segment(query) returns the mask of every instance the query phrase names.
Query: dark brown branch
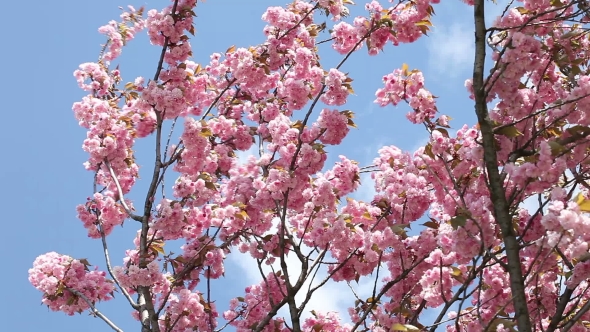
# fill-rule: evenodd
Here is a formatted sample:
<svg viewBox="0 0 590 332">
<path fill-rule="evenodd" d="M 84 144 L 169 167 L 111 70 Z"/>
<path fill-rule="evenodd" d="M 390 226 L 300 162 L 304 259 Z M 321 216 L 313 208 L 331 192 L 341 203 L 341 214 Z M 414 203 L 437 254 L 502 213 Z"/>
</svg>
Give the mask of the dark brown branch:
<svg viewBox="0 0 590 332">
<path fill-rule="evenodd" d="M 495 143 L 495 138 L 487 107 L 484 83 L 484 69 L 486 53 L 486 36 L 484 0 L 476 0 L 474 6 L 475 38 L 475 54 L 473 74 L 473 85 L 476 113 L 481 132 L 484 151 L 484 161 L 488 179 L 487 184 L 489 189 L 494 211 L 495 220 L 499 224 L 504 242 L 508 264 L 511 290 L 513 297 L 513 304 L 519 332 L 531 332 L 532 330 L 524 287 L 524 280 L 521 267 L 519 251 L 520 247 L 513 227 L 502 179 L 499 171 Z"/>
</svg>

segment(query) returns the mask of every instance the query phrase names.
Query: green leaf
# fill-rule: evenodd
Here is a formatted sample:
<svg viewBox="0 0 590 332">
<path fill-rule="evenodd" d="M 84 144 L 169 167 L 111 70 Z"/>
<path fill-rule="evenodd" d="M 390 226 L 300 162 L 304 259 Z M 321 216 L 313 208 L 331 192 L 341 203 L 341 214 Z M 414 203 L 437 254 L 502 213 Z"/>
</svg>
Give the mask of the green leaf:
<svg viewBox="0 0 590 332">
<path fill-rule="evenodd" d="M 430 158 L 434 160 L 435 158 L 435 156 L 433 152 L 432 151 L 432 146 L 430 143 L 426 145 L 424 149 L 424 153 L 430 157 Z"/>
<path fill-rule="evenodd" d="M 551 6 L 558 7 L 562 7 L 565 5 L 559 0 L 551 0 L 550 3 Z"/>
<path fill-rule="evenodd" d="M 291 128 L 295 128 L 301 131 L 304 127 L 304 125 L 302 121 L 301 120 L 297 120 L 296 122 L 291 125 Z"/>
<path fill-rule="evenodd" d="M 152 243 L 154 244 L 150 245 L 150 249 L 160 254 L 165 255 L 165 252 L 163 248 L 164 245 L 159 243 Z"/>
<path fill-rule="evenodd" d="M 348 119 L 354 118 L 354 112 L 353 112 L 350 110 L 343 110 L 345 111 L 341 111 L 340 114 L 342 114 L 348 118 L 350 118 Z"/>
<path fill-rule="evenodd" d="M 515 327 L 516 323 L 512 320 L 501 318 L 497 318 L 492 321 L 488 327 L 489 331 L 495 331 L 498 325 L 502 324 L 503 325 L 505 329 L 507 329 L 511 331 L 516 331 Z"/>
<path fill-rule="evenodd" d="M 78 259 L 80 260 L 78 261 L 86 266 L 90 266 L 93 264 L 90 264 L 88 260 L 85 258 L 81 259 Z"/>
<path fill-rule="evenodd" d="M 571 71 L 570 74 L 571 76 L 569 77 L 572 77 L 581 73 L 582 73 L 582 71 L 580 67 L 576 65 L 572 65 Z"/>
<path fill-rule="evenodd" d="M 590 128 L 586 126 L 579 125 L 575 125 L 566 129 L 567 132 L 571 135 L 585 135 L 589 134 L 590 130 Z"/>
<path fill-rule="evenodd" d="M 421 225 L 428 227 L 428 228 L 437 229 L 439 228 L 439 224 L 434 222 L 435 221 L 428 221 Z"/>
<path fill-rule="evenodd" d="M 431 5 L 429 5 L 427 9 L 427 14 L 428 12 L 429 16 L 435 15 L 434 7 Z"/>
<path fill-rule="evenodd" d="M 234 45 L 233 45 L 227 49 L 225 53 L 227 54 L 228 53 L 232 53 L 236 50 L 236 46 Z"/>
<path fill-rule="evenodd" d="M 436 128 L 435 130 L 439 131 L 443 136 L 448 138 L 449 136 L 449 135 L 448 131 L 444 128 Z"/>
<path fill-rule="evenodd" d="M 391 28 L 392 27 L 394 26 L 393 21 L 392 22 L 391 18 L 385 17 L 381 19 L 380 24 L 382 25 L 386 25 Z"/>
<path fill-rule="evenodd" d="M 502 127 L 500 128 L 495 130 L 495 134 L 497 134 L 502 135 L 507 137 L 512 138 L 523 135 L 515 126 L 505 126 L 507 127 Z"/>
<path fill-rule="evenodd" d="M 399 323 L 394 323 L 391 327 L 391 331 L 408 331 L 408 328 L 405 326 Z"/>
<path fill-rule="evenodd" d="M 552 155 L 553 156 L 555 156 L 559 154 L 564 151 L 565 151 L 565 147 L 559 143 L 555 141 L 549 141 L 548 143 L 550 147 Z"/>
<path fill-rule="evenodd" d="M 406 76 L 408 75 L 408 71 L 409 67 L 406 63 L 403 63 L 402 68 L 401 67 L 403 75 Z"/>
<path fill-rule="evenodd" d="M 349 93 L 350 94 L 354 94 L 354 90 L 350 84 L 345 84 L 341 85 L 344 86 L 347 90 Z"/>
<path fill-rule="evenodd" d="M 467 217 L 463 215 L 459 215 L 454 217 L 450 220 L 451 227 L 452 226 L 455 231 L 458 227 L 462 227 L 465 226 L 467 219 Z"/>
<path fill-rule="evenodd" d="M 208 137 L 212 136 L 212 132 L 210 128 L 206 127 L 201 129 L 200 135 L 204 137 Z"/>
<path fill-rule="evenodd" d="M 586 212 L 590 212 L 590 200 L 586 199 L 584 195 L 580 192 L 579 192 L 575 199 L 576 203 L 580 208 L 581 211 Z"/>
<path fill-rule="evenodd" d="M 217 191 L 217 188 L 213 182 L 207 181 L 205 183 L 205 187 L 208 189 L 215 191 Z"/>
<path fill-rule="evenodd" d="M 235 217 L 239 219 L 244 220 L 249 219 L 249 217 L 245 210 L 244 212 L 243 210 L 241 211 L 240 212 L 235 214 Z"/>
<path fill-rule="evenodd" d="M 432 22 L 431 24 L 430 20 L 423 20 L 416 22 L 415 25 L 420 26 L 432 26 Z"/>
<path fill-rule="evenodd" d="M 371 250 L 376 251 L 374 252 L 380 253 L 383 251 L 381 250 L 380 250 L 379 246 L 375 243 L 373 243 L 371 247 Z"/>
<path fill-rule="evenodd" d="M 418 27 L 420 31 L 421 31 L 423 35 L 428 36 L 429 27 L 425 25 L 419 25 Z"/>
</svg>

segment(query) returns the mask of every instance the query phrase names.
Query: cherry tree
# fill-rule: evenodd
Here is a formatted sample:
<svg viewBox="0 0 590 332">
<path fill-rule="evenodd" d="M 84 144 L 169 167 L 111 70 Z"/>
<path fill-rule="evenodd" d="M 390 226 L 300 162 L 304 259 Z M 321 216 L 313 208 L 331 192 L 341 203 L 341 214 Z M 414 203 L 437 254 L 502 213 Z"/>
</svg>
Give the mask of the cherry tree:
<svg viewBox="0 0 590 332">
<path fill-rule="evenodd" d="M 589 177 L 590 94 L 588 14 L 586 0 L 527 0 L 511 2 L 490 27 L 485 24 L 485 0 L 467 0 L 465 6 L 472 6 L 475 49 L 472 76 L 466 82 L 478 122 L 451 130 L 450 117 L 438 113 L 436 98 L 427 89 L 423 73 L 406 65 L 385 73 L 374 102 L 384 107 L 406 103 L 411 109 L 406 118 L 425 129 L 431 139 L 422 148 L 407 152 L 393 146 L 383 146 L 371 165 L 361 165 L 343 155 L 335 164 L 327 164 L 327 151 L 340 144 L 354 125 L 354 113 L 344 107 L 353 91 L 353 78 L 341 70 L 343 63 L 361 51 L 378 57 L 386 45 L 402 46 L 427 36 L 437 0 L 372 1 L 364 4 L 365 16 L 349 17 L 350 0 L 297 0 L 283 7 L 269 7 L 263 15 L 265 39 L 258 46 L 232 47 L 201 64 L 192 61 L 191 40 L 198 11 L 196 0 L 175 0 L 161 11 L 129 8 L 119 18 L 98 29 L 107 39 L 96 63 L 82 63 L 74 75 L 87 96 L 72 105 L 76 119 L 88 132 L 82 148 L 90 155 L 84 167 L 94 174 L 94 194 L 77 207 L 78 217 L 90 236 L 101 244 L 105 259 L 103 269 L 91 268 L 89 261 L 51 252 L 38 257 L 29 271 L 29 280 L 42 294 L 42 302 L 52 310 L 70 315 L 87 311 L 118 332 L 120 327 L 99 310 L 100 302 L 112 300 L 127 301 L 141 331 L 439 331 L 585 331 L 590 329 L 590 194 Z M 217 302 L 209 281 L 224 278 L 225 257 L 239 252 L 253 257 L 261 279 L 226 304 Z M 140 32 L 147 31 L 151 44 L 162 51 L 152 78 L 125 79 L 115 62 L 125 46 Z M 331 282 L 350 286 L 351 296 L 348 312 L 331 312 L 309 306 L 317 291 Z M 151 182 L 141 201 L 128 199 L 140 172 L 134 153 L 138 140 L 154 139 L 153 156 L 140 173 Z M 122 263 L 111 262 L 108 249 L 109 236 L 123 223 L 138 230 Z M 370 173 L 376 193 L 370 201 L 352 199 L 363 173 Z M 337 52 L 341 60 L 333 69 L 320 66 L 319 51 Z M 361 281 L 373 284 L 370 297 L 360 296 L 353 286 Z M 426 312 L 435 314 L 434 322 L 424 323 Z M 180 248 L 169 248 L 182 240 Z M 237 158 L 246 151 L 249 158 Z M 409 235 L 410 227 L 420 231 Z"/>
</svg>

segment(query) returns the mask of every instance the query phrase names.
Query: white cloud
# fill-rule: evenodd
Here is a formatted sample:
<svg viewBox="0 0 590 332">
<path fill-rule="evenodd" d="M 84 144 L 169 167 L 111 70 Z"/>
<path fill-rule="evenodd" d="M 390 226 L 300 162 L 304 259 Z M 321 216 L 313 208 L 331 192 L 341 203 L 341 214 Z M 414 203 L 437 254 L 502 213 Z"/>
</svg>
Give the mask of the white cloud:
<svg viewBox="0 0 590 332">
<path fill-rule="evenodd" d="M 356 191 L 351 194 L 351 197 L 357 200 L 368 202 L 372 201 L 376 193 L 373 179 L 371 179 L 371 173 L 364 173 L 360 175 L 360 180 L 361 184 Z M 378 157 L 378 150 L 385 145 L 380 141 L 377 143 L 364 145 L 361 149 L 360 153 L 361 157 L 359 161 L 359 167 L 365 167 L 373 165 L 373 162 L 376 157 Z"/>
<path fill-rule="evenodd" d="M 433 17 L 433 22 L 434 26 L 426 40 L 426 45 L 428 52 L 428 61 L 430 69 L 435 73 L 442 75 L 443 79 L 461 77 L 471 72 L 473 64 L 473 58 L 475 51 L 473 12 L 473 7 L 460 3 L 455 3 L 443 8 L 437 8 L 437 15 Z M 485 20 L 487 26 L 492 26 L 497 17 L 503 13 L 507 6 L 513 3 L 509 0 L 498 0 L 493 2 L 486 2 Z"/>
<path fill-rule="evenodd" d="M 414 144 L 408 152 L 412 155 L 415 151 L 429 143 L 430 139 L 430 135 L 428 133 L 424 133 L 427 135 L 422 137 L 416 140 Z"/>
<path fill-rule="evenodd" d="M 315 292 L 306 306 L 302 315 L 302 320 L 311 316 L 311 309 L 320 312 L 337 312 L 343 324 L 351 322 L 348 313 L 348 308 L 353 307 L 356 299 L 349 286 L 344 282 L 335 282 L 330 280 Z M 227 258 L 227 262 L 233 268 L 237 268 L 243 279 L 244 286 L 258 284 L 263 281 L 257 263 L 248 253 L 243 254 L 235 250 Z M 375 194 L 374 183 L 369 174 L 363 174 L 361 185 L 352 196 L 357 199 L 365 201 L 371 201 Z M 351 283 L 355 293 L 364 300 L 372 296 L 375 279 L 374 275 L 361 278 L 358 283 Z M 377 154 L 378 149 L 384 146 L 383 142 L 362 146 L 359 152 L 361 156 L 360 166 L 371 165 Z M 311 282 L 313 287 L 326 278 L 328 272 L 324 265 L 318 272 L 314 280 L 308 280 L 296 296 L 297 306 L 302 303 Z M 294 283 L 301 273 L 301 263 L 292 252 L 286 258 L 290 280 Z M 258 155 L 257 146 L 248 151 L 236 152 L 239 164 L 244 164 L 249 155 Z M 284 317 L 288 322 L 290 314 L 286 305 L 277 313 L 277 317 Z M 277 234 L 278 219 L 274 219 L 275 224 L 266 234 Z M 280 270 L 280 262 L 278 257 L 272 265 L 275 271 Z M 271 266 L 263 264 L 263 271 L 265 275 L 271 272 Z M 311 252 L 310 248 L 302 245 L 303 254 Z M 384 285 L 380 279 L 377 283 L 377 292 Z"/>
<path fill-rule="evenodd" d="M 347 308 L 354 303 L 354 299 L 345 283 L 328 282 L 314 293 L 305 308 L 303 315 L 303 319 L 311 316 L 310 311 L 313 310 L 325 312 L 338 312 L 343 320 L 348 320 Z M 256 261 L 248 254 L 242 254 L 237 252 L 227 258 L 239 267 L 244 275 L 246 284 L 256 284 L 260 283 L 262 279 Z M 294 283 L 301 272 L 301 264 L 295 255 L 292 254 L 287 256 L 286 261 L 290 278 Z M 304 299 L 310 284 L 308 280 L 304 285 L 296 297 L 297 305 L 300 305 Z M 289 314 L 287 304 L 278 312 L 277 316 L 284 317 L 289 322 Z M 316 277 L 313 284 L 315 285 L 326 277 L 326 271 L 321 271 Z M 275 271 L 280 270 L 280 263 L 278 258 L 273 265 Z M 271 270 L 269 266 L 263 266 L 263 270 L 266 274 Z"/>
<path fill-rule="evenodd" d="M 370 174 L 364 173 L 366 174 L 361 174 L 361 184 L 355 192 L 351 194 L 351 197 L 357 200 L 365 202 L 371 202 L 376 194 L 375 185 L 374 181 L 371 178 Z"/>
<path fill-rule="evenodd" d="M 427 40 L 427 48 L 429 52 L 429 66 L 435 73 L 443 74 L 447 77 L 457 77 L 465 71 L 471 70 L 474 53 L 474 42 L 473 27 L 464 23 L 459 23 L 455 22 L 448 26 L 441 25 L 434 27 L 431 36 Z"/>
<path fill-rule="evenodd" d="M 503 13 L 507 6 L 510 6 L 513 2 L 509 0 L 498 0 L 494 3 L 490 2 L 486 2 L 486 9 L 485 16 L 486 26 L 492 26 L 496 19 Z"/>
<path fill-rule="evenodd" d="M 241 166 L 247 163 L 250 156 L 254 156 L 256 158 L 260 157 L 259 156 L 259 147 L 257 143 L 254 143 L 249 150 L 245 151 L 241 151 L 237 150 L 235 151 L 238 162 Z"/>
<path fill-rule="evenodd" d="M 311 310 L 318 312 L 337 312 L 340 318 L 343 323 L 350 323 L 350 319 L 348 313 L 348 308 L 354 306 L 355 297 L 348 285 L 344 282 L 339 282 L 329 281 L 315 291 L 306 306 L 302 315 L 302 321 L 311 316 Z M 256 284 L 260 283 L 262 279 L 256 260 L 252 258 L 249 254 L 243 254 L 236 251 L 226 258 L 241 270 L 243 274 L 245 283 L 250 284 Z M 298 306 L 302 303 L 312 282 L 312 288 L 325 279 L 328 274 L 324 266 L 318 272 L 314 280 L 308 279 L 296 296 L 296 301 Z M 289 254 L 286 259 L 290 279 L 294 284 L 301 272 L 301 263 L 294 254 Z M 356 294 L 363 299 L 370 297 L 373 289 L 374 281 L 370 276 L 364 279 L 361 279 L 355 289 Z M 278 317 L 284 317 L 288 322 L 290 315 L 286 304 L 277 314 Z M 275 271 L 280 270 L 280 262 L 278 258 L 272 265 Z M 263 270 L 265 274 L 271 272 L 271 267 L 263 264 Z M 312 250 L 302 244 L 302 250 L 305 254 Z M 378 282 L 377 287 L 377 291 L 383 282 Z M 273 227 L 275 233 L 277 228 Z M 272 229 L 269 233 L 273 233 Z"/>
<path fill-rule="evenodd" d="M 524 200 L 520 205 L 520 207 L 526 209 L 531 215 L 535 214 L 539 207 L 537 195 L 534 196 L 531 196 Z"/>
<path fill-rule="evenodd" d="M 363 109 L 363 111 L 356 114 L 354 115 L 358 118 L 374 117 L 374 113 L 382 109 L 374 100 L 374 96 L 370 95 L 370 100 L 371 101 L 367 102 L 367 106 Z"/>
</svg>

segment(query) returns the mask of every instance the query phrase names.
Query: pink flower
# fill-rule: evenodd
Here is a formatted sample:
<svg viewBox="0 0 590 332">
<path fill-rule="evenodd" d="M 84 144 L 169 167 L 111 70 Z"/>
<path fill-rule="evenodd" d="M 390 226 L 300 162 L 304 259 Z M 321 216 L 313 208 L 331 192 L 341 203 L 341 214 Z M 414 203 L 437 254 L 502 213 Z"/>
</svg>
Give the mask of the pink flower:
<svg viewBox="0 0 590 332">
<path fill-rule="evenodd" d="M 79 295 L 81 294 L 93 303 L 100 301 L 107 301 L 112 299 L 112 293 L 114 289 L 113 283 L 105 277 L 105 273 L 97 270 L 89 271 L 87 267 L 87 263 L 72 258 L 68 256 L 58 254 L 54 252 L 50 252 L 40 256 L 34 261 L 33 266 L 29 271 L 29 281 L 40 291 L 44 293 L 42 302 L 48 306 L 52 311 L 62 311 L 69 315 L 82 312 L 89 309 L 89 304 Z"/>
</svg>

